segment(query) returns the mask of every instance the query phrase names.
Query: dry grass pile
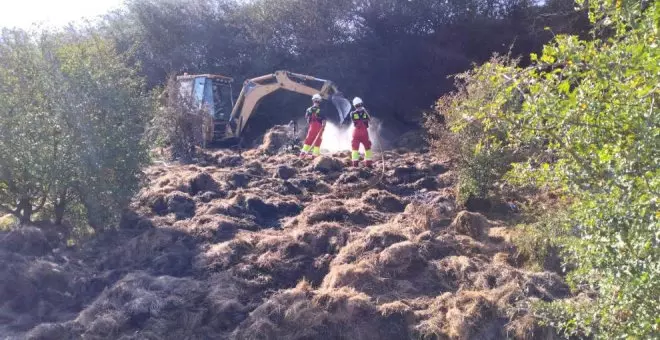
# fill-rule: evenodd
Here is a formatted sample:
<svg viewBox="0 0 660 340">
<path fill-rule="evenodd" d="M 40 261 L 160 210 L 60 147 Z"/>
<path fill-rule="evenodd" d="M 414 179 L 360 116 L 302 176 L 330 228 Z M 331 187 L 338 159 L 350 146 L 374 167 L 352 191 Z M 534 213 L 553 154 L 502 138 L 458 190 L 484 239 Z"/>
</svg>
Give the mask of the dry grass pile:
<svg viewBox="0 0 660 340">
<path fill-rule="evenodd" d="M 292 226 L 305 225 L 309 226 L 323 222 L 337 222 L 346 225 L 350 225 L 365 226 L 386 220 L 386 215 L 375 210 L 358 200 L 325 199 L 310 204 L 297 216 L 287 225 Z"/>
<path fill-rule="evenodd" d="M 105 250 L 106 254 L 102 255 L 98 262 L 99 268 L 105 270 L 118 270 L 127 271 L 144 269 L 156 275 L 184 276 L 190 274 L 192 270 L 192 263 L 196 250 L 196 242 L 189 234 L 172 229 L 160 228 L 155 228 L 146 231 L 135 237 L 119 241 L 115 246 Z"/>
<path fill-rule="evenodd" d="M 325 173 L 329 173 L 334 172 L 341 171 L 343 167 L 343 162 L 339 159 L 334 157 L 326 156 L 321 156 L 314 159 L 312 165 L 313 169 L 320 172 Z"/>
<path fill-rule="evenodd" d="M 337 253 L 347 241 L 349 232 L 347 228 L 335 223 L 322 223 L 312 227 L 288 228 L 281 231 L 262 231 L 258 233 L 246 232 L 237 235 L 232 240 L 211 246 L 208 250 L 197 257 L 196 266 L 201 271 L 231 271 L 246 289 L 258 291 L 266 286 L 277 289 L 291 287 L 304 278 L 315 284 L 319 284 L 327 272 L 333 255 Z"/>
<path fill-rule="evenodd" d="M 229 280 L 215 277 L 214 288 L 209 283 L 186 278 L 177 278 L 166 276 L 154 277 L 142 272 L 134 272 L 126 276 L 100 295 L 93 303 L 82 311 L 74 321 L 58 325 L 43 325 L 31 330 L 29 337 L 40 339 L 58 339 L 62 333 L 72 334 L 76 337 L 93 339 L 118 338 L 123 335 L 138 339 L 156 339 L 169 338 L 173 339 L 218 337 L 223 335 L 229 326 L 239 322 L 246 317 L 246 307 L 236 299 L 236 291 Z M 58 330 L 55 334 L 49 334 L 53 329 Z"/>
<path fill-rule="evenodd" d="M 276 171 L 274 175 L 275 177 L 287 180 L 295 176 L 297 172 L 296 169 L 285 165 L 282 165 L 278 166 Z"/>
<path fill-rule="evenodd" d="M 22 226 L 8 232 L 0 234 L 0 247 L 10 251 L 26 255 L 31 255 L 38 256 L 46 254 L 52 250 L 52 245 L 47 238 L 45 234 L 41 229 L 31 226 Z"/>
<path fill-rule="evenodd" d="M 84 292 L 91 292 L 98 295 L 98 290 L 94 287 L 95 279 L 83 270 L 79 264 L 69 263 L 67 258 L 51 254 L 44 256 L 30 256 L 23 253 L 14 252 L 0 246 L 0 318 L 1 322 L 0 333 L 3 337 L 13 332 L 27 331 L 41 323 L 65 321 L 74 318 L 81 304 L 85 303 L 88 296 Z"/>
<path fill-rule="evenodd" d="M 501 339 L 505 338 L 526 339 L 537 339 L 542 333 L 544 339 L 558 339 L 556 334 L 538 325 L 529 313 L 530 301 L 566 298 L 568 294 L 567 286 L 562 282 L 560 277 L 548 273 L 529 274 L 510 267 L 502 266 L 487 266 L 486 273 L 480 272 L 480 268 L 474 267 L 464 259 L 457 258 L 449 261 L 458 262 L 450 265 L 463 273 L 464 278 L 477 278 L 471 284 L 467 283 L 454 292 L 448 292 L 434 298 L 415 301 L 416 314 L 420 321 L 414 328 L 414 332 L 422 337 L 445 337 L 453 339 Z"/>
<path fill-rule="evenodd" d="M 27 329 L 41 322 L 25 337 L 39 339 L 89 338 L 158 339 L 212 338 L 247 339 L 490 339 L 550 337 L 552 332 L 538 327 L 528 308 L 533 301 L 550 301 L 570 295 L 560 276 L 546 272 L 535 273 L 516 267 L 515 254 L 506 227 L 477 213 L 458 211 L 453 187 L 455 177 L 447 163 L 428 154 L 386 152 L 385 172 L 381 174 L 380 164 L 372 170 L 346 167 L 350 153 L 321 156 L 312 161 L 299 159 L 296 155 L 277 153 L 285 144 L 284 127 L 276 127 L 265 136 L 261 147 L 238 154 L 228 150 L 202 153 L 203 162 L 191 165 L 171 163 L 158 164 L 146 169 L 148 185 L 139 193 L 117 231 L 100 234 L 79 250 L 67 254 L 78 267 L 48 258 L 54 254 L 37 232 L 25 230 L 36 237 L 22 238 L 15 235 L 0 242 L 0 302 L 0 319 Z"/>
<path fill-rule="evenodd" d="M 250 314 L 249 318 L 238 327 L 232 334 L 234 338 L 245 339 L 402 339 L 408 337 L 407 329 L 402 318 L 381 315 L 376 305 L 369 296 L 347 288 L 335 290 L 312 290 L 306 282 L 302 282 L 297 287 L 276 293 Z"/>
<path fill-rule="evenodd" d="M 469 236 L 477 240 L 483 239 L 488 233 L 488 229 L 491 224 L 483 215 L 477 213 L 473 213 L 466 211 L 462 211 L 457 215 L 455 219 L 452 223 L 450 227 L 457 233 Z"/>
<path fill-rule="evenodd" d="M 367 203 L 375 209 L 379 211 L 392 213 L 403 212 L 406 205 L 405 202 L 398 197 L 393 195 L 386 191 L 372 189 L 363 194 L 362 198 L 363 202 Z"/>
<path fill-rule="evenodd" d="M 264 135 L 262 144 L 258 148 L 259 150 L 268 154 L 275 154 L 279 151 L 283 149 L 290 140 L 290 132 L 287 126 L 276 126 L 272 128 Z"/>
</svg>

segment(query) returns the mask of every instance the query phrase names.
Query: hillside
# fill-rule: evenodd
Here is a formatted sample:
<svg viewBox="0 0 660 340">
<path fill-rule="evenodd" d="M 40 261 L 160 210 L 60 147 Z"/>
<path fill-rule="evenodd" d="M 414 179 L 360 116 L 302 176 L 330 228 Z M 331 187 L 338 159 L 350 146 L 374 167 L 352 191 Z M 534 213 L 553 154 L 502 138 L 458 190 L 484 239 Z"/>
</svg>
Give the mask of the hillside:
<svg viewBox="0 0 660 340">
<path fill-rule="evenodd" d="M 450 162 L 424 153 L 398 150 L 384 153 L 385 166 L 379 163 L 374 170 L 348 168 L 343 164 L 349 155 L 339 153 L 310 161 L 288 154 L 268 155 L 258 149 L 238 154 L 225 150 L 209 152 L 196 165 L 159 162 L 145 170 L 149 182 L 132 203 L 118 230 L 99 235 L 79 249 L 51 249 L 51 234 L 31 226 L 0 236 L 0 291 L 2 332 L 11 338 L 46 339 L 120 339 L 396 339 L 415 338 L 456 339 L 551 338 L 551 331 L 536 327 L 527 306 L 535 300 L 548 301 L 568 296 L 568 288 L 555 272 L 530 272 L 516 267 L 515 252 L 503 222 L 457 208 L 453 190 L 454 176 Z"/>
</svg>

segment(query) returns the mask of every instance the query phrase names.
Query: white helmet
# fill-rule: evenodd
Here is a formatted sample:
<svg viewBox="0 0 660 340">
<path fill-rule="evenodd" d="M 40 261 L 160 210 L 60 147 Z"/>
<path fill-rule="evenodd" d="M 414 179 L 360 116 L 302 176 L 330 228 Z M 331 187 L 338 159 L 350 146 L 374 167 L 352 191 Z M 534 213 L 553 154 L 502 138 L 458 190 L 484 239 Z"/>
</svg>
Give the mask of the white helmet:
<svg viewBox="0 0 660 340">
<path fill-rule="evenodd" d="M 363 102 L 361 98 L 357 97 L 356 96 L 353 100 L 353 105 L 356 106 L 362 104 L 363 104 Z"/>
<path fill-rule="evenodd" d="M 321 101 L 322 99 L 321 95 L 317 93 L 318 94 L 314 94 L 312 97 L 312 101 Z"/>
</svg>

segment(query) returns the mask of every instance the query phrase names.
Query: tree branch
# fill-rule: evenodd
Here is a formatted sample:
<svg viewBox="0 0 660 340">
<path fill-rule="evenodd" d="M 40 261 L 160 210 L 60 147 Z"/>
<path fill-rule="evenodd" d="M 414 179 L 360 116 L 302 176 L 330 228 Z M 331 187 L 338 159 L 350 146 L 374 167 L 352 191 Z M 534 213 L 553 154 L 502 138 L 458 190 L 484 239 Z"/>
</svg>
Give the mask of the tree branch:
<svg viewBox="0 0 660 340">
<path fill-rule="evenodd" d="M 34 213 L 38 212 L 44 207 L 47 200 L 47 199 L 49 188 L 48 188 L 44 190 L 40 201 L 38 205 L 34 208 L 32 212 Z"/>
<path fill-rule="evenodd" d="M 3 212 L 14 215 L 18 217 L 18 210 L 13 210 L 1 204 L 0 205 L 0 212 Z"/>
</svg>

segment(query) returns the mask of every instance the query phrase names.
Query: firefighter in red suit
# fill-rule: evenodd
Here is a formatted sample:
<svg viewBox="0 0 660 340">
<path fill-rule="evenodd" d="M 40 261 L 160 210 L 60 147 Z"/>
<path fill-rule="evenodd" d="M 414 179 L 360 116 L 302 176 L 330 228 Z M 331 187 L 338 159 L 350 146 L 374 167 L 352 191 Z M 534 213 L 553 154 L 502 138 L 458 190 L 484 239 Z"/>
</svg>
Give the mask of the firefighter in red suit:
<svg viewBox="0 0 660 340">
<path fill-rule="evenodd" d="M 322 136 L 326 121 L 325 117 L 320 113 L 320 105 L 322 98 L 320 94 L 315 94 L 312 98 L 313 105 L 306 110 L 305 116 L 308 122 L 309 126 L 307 135 L 305 139 L 303 147 L 299 156 L 303 158 L 310 154 L 310 150 L 313 156 L 317 156 L 320 155 L 320 146 L 322 142 Z"/>
<path fill-rule="evenodd" d="M 361 143 L 365 150 L 365 156 L 364 158 L 366 167 L 372 167 L 372 149 L 371 151 L 372 144 L 369 137 L 368 129 L 370 120 L 370 116 L 368 112 L 364 107 L 363 102 L 358 96 L 353 99 L 353 106 L 356 108 L 350 114 L 354 127 L 351 145 L 352 152 L 351 154 L 352 166 L 358 166 L 360 157 L 359 152 L 359 147 Z"/>
</svg>

